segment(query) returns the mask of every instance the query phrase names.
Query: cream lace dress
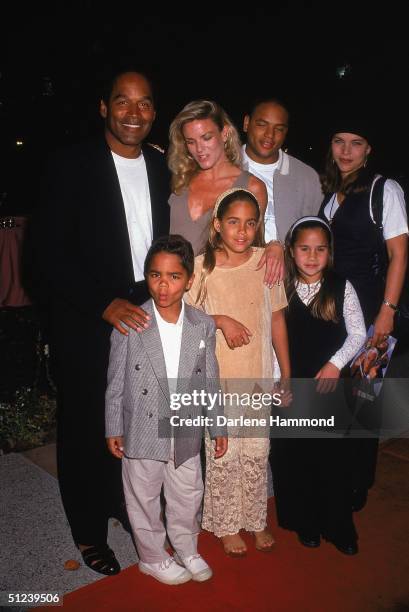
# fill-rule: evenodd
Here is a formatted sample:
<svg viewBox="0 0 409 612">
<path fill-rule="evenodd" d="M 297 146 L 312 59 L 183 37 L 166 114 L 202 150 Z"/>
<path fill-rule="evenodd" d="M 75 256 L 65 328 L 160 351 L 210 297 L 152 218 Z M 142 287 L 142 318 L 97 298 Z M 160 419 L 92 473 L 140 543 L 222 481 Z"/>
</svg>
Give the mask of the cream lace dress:
<svg viewBox="0 0 409 612">
<path fill-rule="evenodd" d="M 228 315 L 244 324 L 252 333 L 250 343 L 234 350 L 230 350 L 220 329 L 216 335 L 216 353 L 219 364 L 223 390 L 246 393 L 272 392 L 273 364 L 274 356 L 271 339 L 271 313 L 286 306 L 287 302 L 283 285 L 268 289 L 263 283 L 265 267 L 256 272 L 256 267 L 263 253 L 263 248 L 254 248 L 248 262 L 234 268 L 216 267 L 206 280 L 207 293 L 205 301 L 200 307 L 196 302 L 203 265 L 203 254 L 195 259 L 195 281 L 186 299 L 189 303 L 204 310 L 208 314 Z M 266 525 L 267 499 L 267 464 L 269 449 L 268 428 L 256 433 L 254 429 L 248 434 L 237 428 L 229 428 L 229 446 L 225 456 L 217 461 L 213 457 L 213 444 L 206 438 L 206 471 L 204 505 L 202 527 L 219 537 L 236 533 L 243 528 L 250 531 L 261 531 Z M 236 416 L 244 411 L 237 406 L 225 406 L 225 415 Z M 249 407 L 244 416 L 264 416 Z"/>
</svg>

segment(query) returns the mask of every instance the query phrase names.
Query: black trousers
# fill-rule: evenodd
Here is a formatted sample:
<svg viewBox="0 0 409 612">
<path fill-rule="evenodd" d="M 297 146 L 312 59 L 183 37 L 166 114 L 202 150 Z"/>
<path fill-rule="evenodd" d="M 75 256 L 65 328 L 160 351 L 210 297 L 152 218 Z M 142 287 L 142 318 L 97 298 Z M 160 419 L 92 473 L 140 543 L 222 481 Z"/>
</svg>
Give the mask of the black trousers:
<svg viewBox="0 0 409 612">
<path fill-rule="evenodd" d="M 291 530 L 313 534 L 321 534 L 329 539 L 337 540 L 344 539 L 354 539 L 357 535 L 353 524 L 350 489 L 353 452 L 349 439 L 324 438 L 320 439 L 272 438 L 270 456 L 278 522 L 281 527 Z"/>
<path fill-rule="evenodd" d="M 121 461 L 113 457 L 108 451 L 105 438 L 105 396 L 109 358 L 111 327 L 101 319 L 89 317 L 61 301 L 55 303 L 52 312 L 52 343 L 51 348 L 56 364 L 58 395 L 57 420 L 57 461 L 59 485 L 63 504 L 71 529 L 74 541 L 83 544 L 97 545 L 105 543 L 107 539 L 108 521 L 110 517 L 122 518 L 125 512 L 121 472 Z M 138 296 L 140 304 L 148 298 L 145 290 Z"/>
</svg>

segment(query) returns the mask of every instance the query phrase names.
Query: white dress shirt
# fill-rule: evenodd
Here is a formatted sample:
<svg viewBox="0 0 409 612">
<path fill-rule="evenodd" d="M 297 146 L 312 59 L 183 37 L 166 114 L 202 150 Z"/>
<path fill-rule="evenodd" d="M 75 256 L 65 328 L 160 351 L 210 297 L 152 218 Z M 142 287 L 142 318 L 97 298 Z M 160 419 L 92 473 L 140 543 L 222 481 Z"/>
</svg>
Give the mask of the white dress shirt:
<svg viewBox="0 0 409 612">
<path fill-rule="evenodd" d="M 182 299 L 182 305 L 180 314 L 176 323 L 169 323 L 162 318 L 153 301 L 153 306 L 154 314 L 156 319 L 161 340 L 162 348 L 164 356 L 169 390 L 170 394 L 175 393 L 177 388 L 177 384 L 182 336 L 184 316 L 184 303 Z M 171 441 L 171 447 L 170 458 L 174 461 L 174 438 L 172 434 Z"/>
<path fill-rule="evenodd" d="M 179 366 L 181 343 L 183 327 L 184 313 L 184 303 L 182 299 L 182 305 L 179 317 L 177 323 L 170 323 L 164 320 L 161 316 L 153 301 L 153 308 L 158 327 L 165 361 L 169 390 L 171 393 L 176 391 Z"/>
</svg>

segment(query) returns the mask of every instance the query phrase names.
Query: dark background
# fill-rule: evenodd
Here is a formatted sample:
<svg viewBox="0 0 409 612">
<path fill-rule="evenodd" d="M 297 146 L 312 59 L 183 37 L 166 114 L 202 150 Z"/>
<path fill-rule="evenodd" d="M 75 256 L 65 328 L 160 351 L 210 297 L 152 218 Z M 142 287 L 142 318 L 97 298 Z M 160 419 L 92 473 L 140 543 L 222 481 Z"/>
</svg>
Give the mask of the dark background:
<svg viewBox="0 0 409 612">
<path fill-rule="evenodd" d="M 32 212 L 38 204 L 38 181 L 45 158 L 54 148 L 93 134 L 102 127 L 98 112 L 99 91 L 105 72 L 113 67 L 132 62 L 152 76 L 155 86 L 158 117 L 149 140 L 166 147 L 168 124 L 187 102 L 200 98 L 215 99 L 224 107 L 238 127 L 252 99 L 266 95 L 275 95 L 287 103 L 291 113 L 289 134 L 286 144 L 290 153 L 321 170 L 329 140 L 334 109 L 359 108 L 371 122 L 375 134 L 374 151 L 379 171 L 397 179 L 406 188 L 408 180 L 408 84 L 409 48 L 402 9 L 390 2 L 382 7 L 382 14 L 377 15 L 374 3 L 362 8 L 360 16 L 353 5 L 327 3 L 327 9 L 313 9 L 306 3 L 292 3 L 289 8 L 277 8 L 267 15 L 249 3 L 246 16 L 214 17 L 216 6 L 191 5 L 190 22 L 157 16 L 141 16 L 139 3 L 111 3 L 103 14 L 101 4 L 84 2 L 79 5 L 60 2 L 57 8 L 38 8 L 29 15 L 24 7 L 3 23 L 2 48 L 0 63 L 0 152 L 2 157 L 0 179 L 0 215 Z"/>
</svg>

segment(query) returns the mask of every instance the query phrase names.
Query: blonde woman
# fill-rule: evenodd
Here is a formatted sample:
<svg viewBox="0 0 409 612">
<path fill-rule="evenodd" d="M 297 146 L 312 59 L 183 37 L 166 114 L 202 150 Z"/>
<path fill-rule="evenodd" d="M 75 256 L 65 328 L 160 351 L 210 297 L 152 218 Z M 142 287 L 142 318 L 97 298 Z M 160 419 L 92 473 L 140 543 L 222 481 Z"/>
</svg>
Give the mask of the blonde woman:
<svg viewBox="0 0 409 612">
<path fill-rule="evenodd" d="M 206 241 L 216 199 L 226 190 L 234 187 L 248 189 L 253 193 L 259 203 L 262 217 L 264 217 L 267 201 L 267 193 L 265 185 L 260 179 L 241 169 L 241 144 L 237 130 L 223 108 L 214 101 L 201 100 L 191 102 L 184 107 L 171 124 L 169 133 L 170 145 L 168 156 L 168 164 L 172 174 L 172 194 L 169 201 L 170 209 L 170 232 L 182 235 L 191 242 L 196 256 L 203 251 Z M 258 263 L 257 270 L 266 265 L 264 281 L 269 287 L 283 278 L 283 251 L 279 242 L 275 241 L 268 245 L 265 252 Z M 223 332 L 230 348 L 234 348 L 250 342 L 251 331 L 236 322 L 215 316 L 216 324 Z"/>
</svg>

